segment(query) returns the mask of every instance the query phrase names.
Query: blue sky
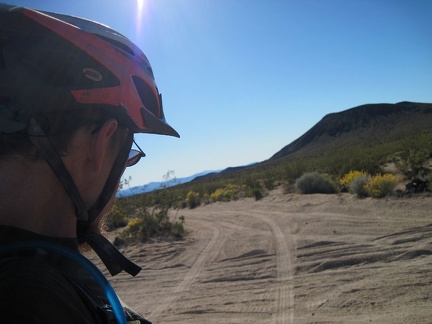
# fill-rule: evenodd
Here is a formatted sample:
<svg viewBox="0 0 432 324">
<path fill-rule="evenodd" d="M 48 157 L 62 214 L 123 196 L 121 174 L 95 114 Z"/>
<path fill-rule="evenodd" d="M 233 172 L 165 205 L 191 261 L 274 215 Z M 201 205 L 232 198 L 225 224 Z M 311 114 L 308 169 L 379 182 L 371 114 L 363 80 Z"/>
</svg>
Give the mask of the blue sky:
<svg viewBox="0 0 432 324">
<path fill-rule="evenodd" d="M 139 134 L 135 138 L 147 155 L 140 163 L 124 172 L 126 177 L 132 176 L 131 186 L 143 185 L 151 181 L 160 181 L 170 169 L 180 178 L 205 170 L 221 169 L 265 160 L 303 134 L 327 114 L 340 111 L 367 103 L 394 103 L 402 101 L 432 102 L 432 1 L 428 0 L 154 0 L 75 0 L 71 1 L 43 0 L 36 1 L 10 0 L 8 3 L 83 17 L 101 22 L 117 30 L 131 39 L 143 50 L 151 62 L 159 89 L 163 95 L 166 119 L 181 135 L 180 139 L 163 136 Z"/>
</svg>

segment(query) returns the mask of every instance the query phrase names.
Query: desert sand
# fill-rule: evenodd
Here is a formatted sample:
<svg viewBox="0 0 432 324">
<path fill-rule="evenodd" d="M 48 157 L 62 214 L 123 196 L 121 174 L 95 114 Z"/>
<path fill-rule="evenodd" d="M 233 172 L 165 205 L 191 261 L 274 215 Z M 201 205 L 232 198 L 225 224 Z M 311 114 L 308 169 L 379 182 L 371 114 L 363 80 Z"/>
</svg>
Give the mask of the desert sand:
<svg viewBox="0 0 432 324">
<path fill-rule="evenodd" d="M 432 323 L 432 228 L 431 213 L 432 195 L 418 195 L 408 198 L 360 199 L 349 194 L 325 195 L 283 194 L 279 188 L 259 201 L 249 198 L 227 203 L 216 203 L 192 209 L 185 209 L 171 212 L 171 217 L 186 216 L 186 226 L 190 233 L 184 240 L 167 242 L 161 241 L 131 245 L 120 249 L 143 269 L 135 279 L 123 273 L 109 279 L 123 301 L 156 323 L 405 323 Z"/>
</svg>

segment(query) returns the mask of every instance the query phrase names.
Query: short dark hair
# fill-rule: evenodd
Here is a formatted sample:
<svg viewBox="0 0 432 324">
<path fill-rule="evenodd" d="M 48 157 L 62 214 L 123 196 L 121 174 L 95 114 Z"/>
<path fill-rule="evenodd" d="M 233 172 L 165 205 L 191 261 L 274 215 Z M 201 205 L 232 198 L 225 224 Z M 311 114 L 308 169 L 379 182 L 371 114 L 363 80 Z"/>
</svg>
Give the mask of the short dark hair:
<svg viewBox="0 0 432 324">
<path fill-rule="evenodd" d="M 93 125 L 101 125 L 109 119 L 115 117 L 105 110 L 94 108 L 76 110 L 51 112 L 38 115 L 34 117 L 36 119 L 51 143 L 59 155 L 65 155 L 68 151 L 71 141 L 77 130 L 84 126 Z M 10 134 L 0 133 L 0 158 L 13 154 L 18 154 L 27 158 L 37 160 L 42 158 L 33 144 L 30 138 L 33 134 L 29 134 L 27 130 L 25 130 Z M 119 146 L 122 140 L 126 136 L 114 135 L 114 145 Z M 119 123 L 118 133 L 128 128 Z"/>
</svg>

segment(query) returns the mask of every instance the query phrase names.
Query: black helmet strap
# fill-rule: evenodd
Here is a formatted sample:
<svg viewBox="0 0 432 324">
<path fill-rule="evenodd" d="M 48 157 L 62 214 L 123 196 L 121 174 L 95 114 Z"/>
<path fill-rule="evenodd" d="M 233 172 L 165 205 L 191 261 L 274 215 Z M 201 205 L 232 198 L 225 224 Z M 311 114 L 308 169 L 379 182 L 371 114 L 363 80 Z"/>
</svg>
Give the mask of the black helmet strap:
<svg viewBox="0 0 432 324">
<path fill-rule="evenodd" d="M 49 165 L 62 184 L 76 208 L 77 214 L 77 235 L 80 243 L 87 242 L 99 256 L 110 272 L 114 276 L 123 270 L 134 276 L 140 272 L 141 268 L 121 254 L 108 240 L 98 233 L 90 233 L 88 230 L 90 225 L 96 218 L 111 198 L 115 191 L 125 165 L 131 145 L 127 145 L 128 143 L 132 144 L 133 138 L 133 133 L 129 133 L 126 144 L 122 148 L 118 157 L 115 162 L 104 188 L 97 201 L 88 212 L 85 206 L 78 189 L 69 172 L 65 166 L 59 155 L 36 120 L 37 119 L 31 118 L 29 124 L 29 129 L 30 139 L 39 152 Z"/>
<path fill-rule="evenodd" d="M 31 118 L 28 127 L 28 132 L 30 135 L 30 139 L 37 149 L 38 151 L 49 165 L 64 187 L 67 193 L 76 207 L 78 220 L 84 221 L 88 221 L 88 214 L 78 189 L 75 184 L 59 155 L 48 139 L 45 133 L 35 118 Z"/>
<path fill-rule="evenodd" d="M 124 170 L 129 154 L 133 141 L 133 133 L 129 132 L 126 139 L 121 147 L 117 158 L 114 163 L 109 176 L 101 193 L 98 199 L 88 212 L 89 222 L 90 223 L 99 216 L 100 213 L 110 200 L 117 189 L 119 181 Z"/>
</svg>

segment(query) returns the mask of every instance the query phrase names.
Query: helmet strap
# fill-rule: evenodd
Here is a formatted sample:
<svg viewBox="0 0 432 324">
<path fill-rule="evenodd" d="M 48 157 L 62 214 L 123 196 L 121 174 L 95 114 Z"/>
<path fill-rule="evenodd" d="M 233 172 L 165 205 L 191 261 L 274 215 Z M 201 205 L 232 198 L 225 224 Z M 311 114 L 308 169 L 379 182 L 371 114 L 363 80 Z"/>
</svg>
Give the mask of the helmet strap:
<svg viewBox="0 0 432 324">
<path fill-rule="evenodd" d="M 90 233 L 88 230 L 91 224 L 99 215 L 114 194 L 119 180 L 123 171 L 133 139 L 133 133 L 129 134 L 116 160 L 103 190 L 94 206 L 87 211 L 78 189 L 69 172 L 52 144 L 48 139 L 46 134 L 35 119 L 31 118 L 29 124 L 29 129 L 30 139 L 52 170 L 62 184 L 66 192 L 76 207 L 77 217 L 77 235 L 80 243 L 87 242 L 99 256 L 112 275 L 116 275 L 123 270 L 134 276 L 140 272 L 141 268 L 129 260 L 114 247 L 108 240 L 98 233 Z"/>
<path fill-rule="evenodd" d="M 135 277 L 141 270 L 141 267 L 132 262 L 117 250 L 103 235 L 89 231 L 89 226 L 100 214 L 110 200 L 111 200 L 117 189 L 119 180 L 124 170 L 125 166 L 133 140 L 133 134 L 131 131 L 125 140 L 115 161 L 103 190 L 98 199 L 88 212 L 88 220 L 83 222 L 79 220 L 77 226 L 77 233 L 79 241 L 88 243 L 101 259 L 109 271 L 113 276 L 117 274 L 123 270 Z"/>
<path fill-rule="evenodd" d="M 89 209 L 88 214 L 88 224 L 92 223 L 100 214 L 107 204 L 112 198 L 116 191 L 117 190 L 119 181 L 123 173 L 129 154 L 133 141 L 133 133 L 129 132 L 124 142 L 116 159 L 109 175 L 102 191 L 94 205 Z"/>
<path fill-rule="evenodd" d="M 74 204 L 76 208 L 77 216 L 78 220 L 83 221 L 88 221 L 88 213 L 78 189 L 69 172 L 65 166 L 58 153 L 48 139 L 45 133 L 35 118 L 31 117 L 29 124 L 29 134 L 31 134 L 30 139 L 37 149 L 38 151 L 49 165 L 62 184 L 67 193 Z"/>
</svg>

